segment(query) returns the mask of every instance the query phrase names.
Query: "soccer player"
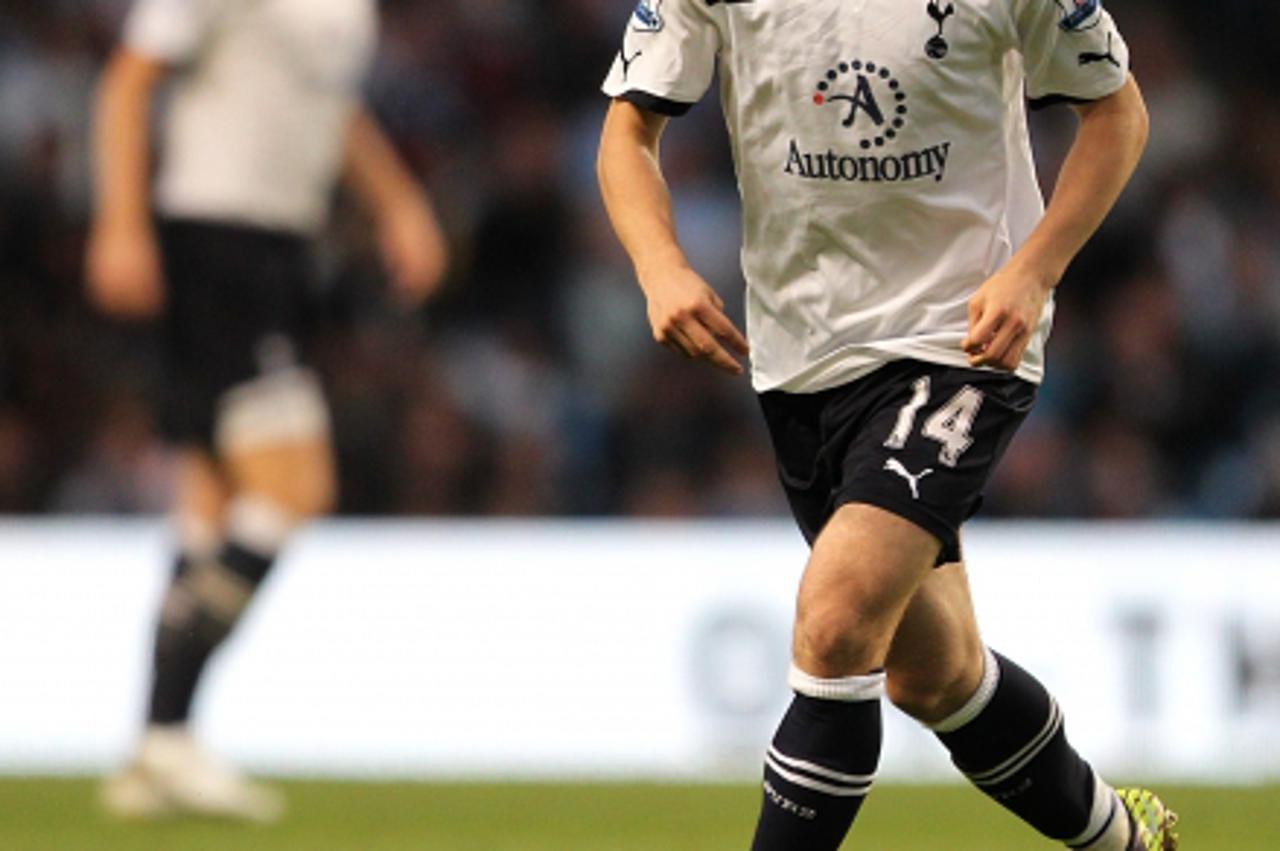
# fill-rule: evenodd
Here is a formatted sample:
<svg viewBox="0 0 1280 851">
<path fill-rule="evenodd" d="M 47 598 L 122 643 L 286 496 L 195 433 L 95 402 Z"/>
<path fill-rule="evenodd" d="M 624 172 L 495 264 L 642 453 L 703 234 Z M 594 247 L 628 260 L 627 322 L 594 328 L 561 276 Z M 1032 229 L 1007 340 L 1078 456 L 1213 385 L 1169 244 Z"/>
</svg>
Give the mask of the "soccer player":
<svg viewBox="0 0 1280 851">
<path fill-rule="evenodd" d="M 180 452 L 176 507 L 180 552 L 159 614 L 147 724 L 133 762 L 104 786 L 104 804 L 117 815 L 141 817 L 187 812 L 270 821 L 282 811 L 279 794 L 248 780 L 197 746 L 188 728 L 193 697 L 209 658 L 234 628 L 292 532 L 303 520 L 328 511 L 336 495 L 327 406 L 316 377 L 302 359 L 310 277 L 309 244 L 325 221 L 331 193 L 342 178 L 372 213 L 387 269 L 400 297 L 415 304 L 439 285 L 445 264 L 444 240 L 427 199 L 359 99 L 359 88 L 376 43 L 375 0 L 137 0 L 126 23 L 123 42 L 105 69 L 100 87 L 94 140 L 97 199 L 87 256 L 90 297 L 104 312 L 123 319 L 158 319 L 166 371 L 161 425 Z M 164 79 L 171 81 L 156 187 L 150 190 L 149 113 Z"/>
<path fill-rule="evenodd" d="M 603 129 L 597 169 L 608 214 L 634 265 L 655 339 L 681 354 L 737 375 L 747 354 L 790 504 L 812 551 L 798 590 L 790 684 L 795 694 L 766 755 L 755 851 L 823 851 L 840 846 L 874 780 L 881 748 L 881 695 L 932 729 L 957 766 L 977 787 L 1043 835 L 1076 849 L 1173 849 L 1172 814 L 1147 790 L 1113 791 L 1067 742 L 1060 706 L 1033 676 L 980 641 L 961 556 L 960 526 L 978 507 L 986 480 L 1036 396 L 1053 309 L 1051 291 L 1125 186 L 1146 141 L 1147 119 L 1122 38 L 1096 0 L 640 0 L 603 89 L 613 99 Z M 681 250 L 657 150 L 664 125 L 700 98 L 717 70 L 743 204 L 748 336 L 741 335 Z M 1024 97 L 1034 106 L 1069 102 L 1080 122 L 1046 210 L 1037 185 L 1025 122 Z"/>
</svg>

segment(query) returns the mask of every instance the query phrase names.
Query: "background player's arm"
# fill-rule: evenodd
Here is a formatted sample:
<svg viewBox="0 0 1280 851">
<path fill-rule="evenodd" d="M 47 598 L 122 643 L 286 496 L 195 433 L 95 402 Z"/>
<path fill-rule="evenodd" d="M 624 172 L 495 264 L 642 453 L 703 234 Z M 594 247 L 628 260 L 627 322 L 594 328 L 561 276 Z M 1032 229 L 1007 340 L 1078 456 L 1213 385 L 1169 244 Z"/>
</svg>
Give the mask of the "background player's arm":
<svg viewBox="0 0 1280 851">
<path fill-rule="evenodd" d="M 383 258 L 396 289 L 409 303 L 415 304 L 430 296 L 441 284 L 447 265 L 446 242 L 435 213 L 425 193 L 372 116 L 363 108 L 358 108 L 351 121 L 344 154 L 344 181 L 372 213 Z"/>
<path fill-rule="evenodd" d="M 1131 76 L 1116 93 L 1075 107 L 1080 120 L 1078 130 L 1060 171 L 1044 217 L 1008 263 L 981 286 L 969 303 L 969 332 L 962 345 L 973 365 L 1015 370 L 1036 328 L 1045 300 L 1064 274 L 1069 263 L 1103 221 L 1131 176 L 1147 140 L 1148 126 L 1147 112 L 1136 84 Z"/>
<path fill-rule="evenodd" d="M 123 47 L 110 58 L 98 85 L 92 144 L 95 169 L 95 204 L 86 256 L 86 275 L 91 299 L 105 312 L 127 318 L 143 318 L 159 312 L 164 300 L 163 282 L 150 205 L 150 173 L 151 151 L 149 117 L 155 90 L 168 71 L 165 64 Z"/>
<path fill-rule="evenodd" d="M 632 261 L 648 305 L 648 316 L 655 340 L 694 359 L 703 360 L 731 374 L 741 374 L 744 370 L 725 347 L 743 356 L 748 352 L 746 340 L 723 312 L 723 300 L 691 268 L 677 240 L 669 192 L 659 164 L 658 144 L 667 119 L 621 100 L 613 100 L 605 121 L 597 165 L 602 194 L 612 225 Z"/>
</svg>

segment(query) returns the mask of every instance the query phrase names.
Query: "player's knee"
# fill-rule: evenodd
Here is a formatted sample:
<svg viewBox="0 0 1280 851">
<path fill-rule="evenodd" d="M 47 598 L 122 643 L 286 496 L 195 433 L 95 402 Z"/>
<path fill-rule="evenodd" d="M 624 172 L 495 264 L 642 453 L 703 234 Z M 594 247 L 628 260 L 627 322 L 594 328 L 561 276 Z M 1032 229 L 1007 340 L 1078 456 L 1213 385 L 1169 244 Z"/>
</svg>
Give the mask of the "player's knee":
<svg viewBox="0 0 1280 851">
<path fill-rule="evenodd" d="M 317 471 L 300 472 L 298 479 L 269 490 L 264 489 L 265 495 L 275 503 L 283 513 L 289 514 L 295 524 L 332 512 L 336 499 L 336 487 L 331 478 L 325 476 Z"/>
<path fill-rule="evenodd" d="M 328 463 L 317 461 L 313 469 L 308 470 L 297 478 L 281 497 L 281 501 L 299 521 L 329 514 L 335 507 L 337 491 L 335 478 Z"/>
<path fill-rule="evenodd" d="M 331 513 L 336 509 L 337 499 L 337 487 L 333 477 L 329 476 L 322 484 L 318 486 L 312 494 L 307 506 L 308 511 L 304 516 L 309 518 L 323 516 Z"/>
<path fill-rule="evenodd" d="M 877 666 L 877 637 L 865 621 L 860 620 L 851 608 L 831 605 L 801 606 L 795 623 L 794 644 L 795 661 L 804 671 L 824 676 L 840 676 L 865 672 Z"/>
<path fill-rule="evenodd" d="M 330 487 L 311 493 L 303 506 L 302 506 L 298 516 L 302 519 L 308 519 L 325 516 L 333 512 L 336 506 L 336 494 L 334 488 Z"/>
</svg>

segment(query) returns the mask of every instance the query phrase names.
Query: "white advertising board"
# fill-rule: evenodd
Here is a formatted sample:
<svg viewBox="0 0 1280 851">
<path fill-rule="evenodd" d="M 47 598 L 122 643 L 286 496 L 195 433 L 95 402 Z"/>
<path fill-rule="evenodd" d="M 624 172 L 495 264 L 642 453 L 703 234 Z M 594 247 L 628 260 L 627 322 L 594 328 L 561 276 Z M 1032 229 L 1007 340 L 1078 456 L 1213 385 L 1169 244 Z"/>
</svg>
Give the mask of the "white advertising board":
<svg viewBox="0 0 1280 851">
<path fill-rule="evenodd" d="M 626 777 L 742 779 L 757 773 L 760 754 L 788 697 L 784 682 L 792 599 L 806 551 L 788 523 L 486 522 L 482 523 L 333 521 L 310 527 L 290 549 L 235 637 L 215 663 L 198 705 L 198 730 L 216 750 L 255 769 L 278 774 L 420 777 Z M 1280 777 L 1280 526 L 975 525 L 965 541 L 979 616 L 990 644 L 1039 674 L 1061 700 L 1073 742 L 1108 775 L 1227 783 Z M 151 624 L 166 572 L 167 530 L 158 522 L 0 521 L 0 772 L 100 771 L 126 758 L 142 712 Z M 887 708 L 883 777 L 911 780 L 954 777 L 938 744 L 895 710 Z"/>
</svg>

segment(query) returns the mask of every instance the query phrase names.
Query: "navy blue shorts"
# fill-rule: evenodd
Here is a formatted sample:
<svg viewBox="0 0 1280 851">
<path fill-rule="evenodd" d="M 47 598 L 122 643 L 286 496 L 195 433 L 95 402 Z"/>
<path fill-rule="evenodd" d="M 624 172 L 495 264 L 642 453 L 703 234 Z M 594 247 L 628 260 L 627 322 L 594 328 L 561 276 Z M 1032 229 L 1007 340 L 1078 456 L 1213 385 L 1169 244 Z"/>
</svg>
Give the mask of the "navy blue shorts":
<svg viewBox="0 0 1280 851">
<path fill-rule="evenodd" d="M 211 448 L 219 402 L 228 390 L 269 373 L 298 366 L 313 317 L 310 246 L 304 237 L 240 225 L 170 219 L 159 222 L 159 236 L 167 288 L 167 304 L 160 328 L 163 384 L 160 402 L 160 420 L 165 437 L 178 444 L 193 444 Z"/>
<path fill-rule="evenodd" d="M 961 368 L 909 360 L 894 361 L 848 384 L 808 395 L 769 390 L 759 396 L 776 455 L 779 475 L 798 525 L 810 545 L 837 508 L 848 503 L 869 503 L 909 520 L 934 535 L 941 544 L 938 564 L 961 560 L 959 527 L 980 508 L 986 483 L 1012 437 L 1034 404 L 1037 386 L 1007 373 Z"/>
</svg>

